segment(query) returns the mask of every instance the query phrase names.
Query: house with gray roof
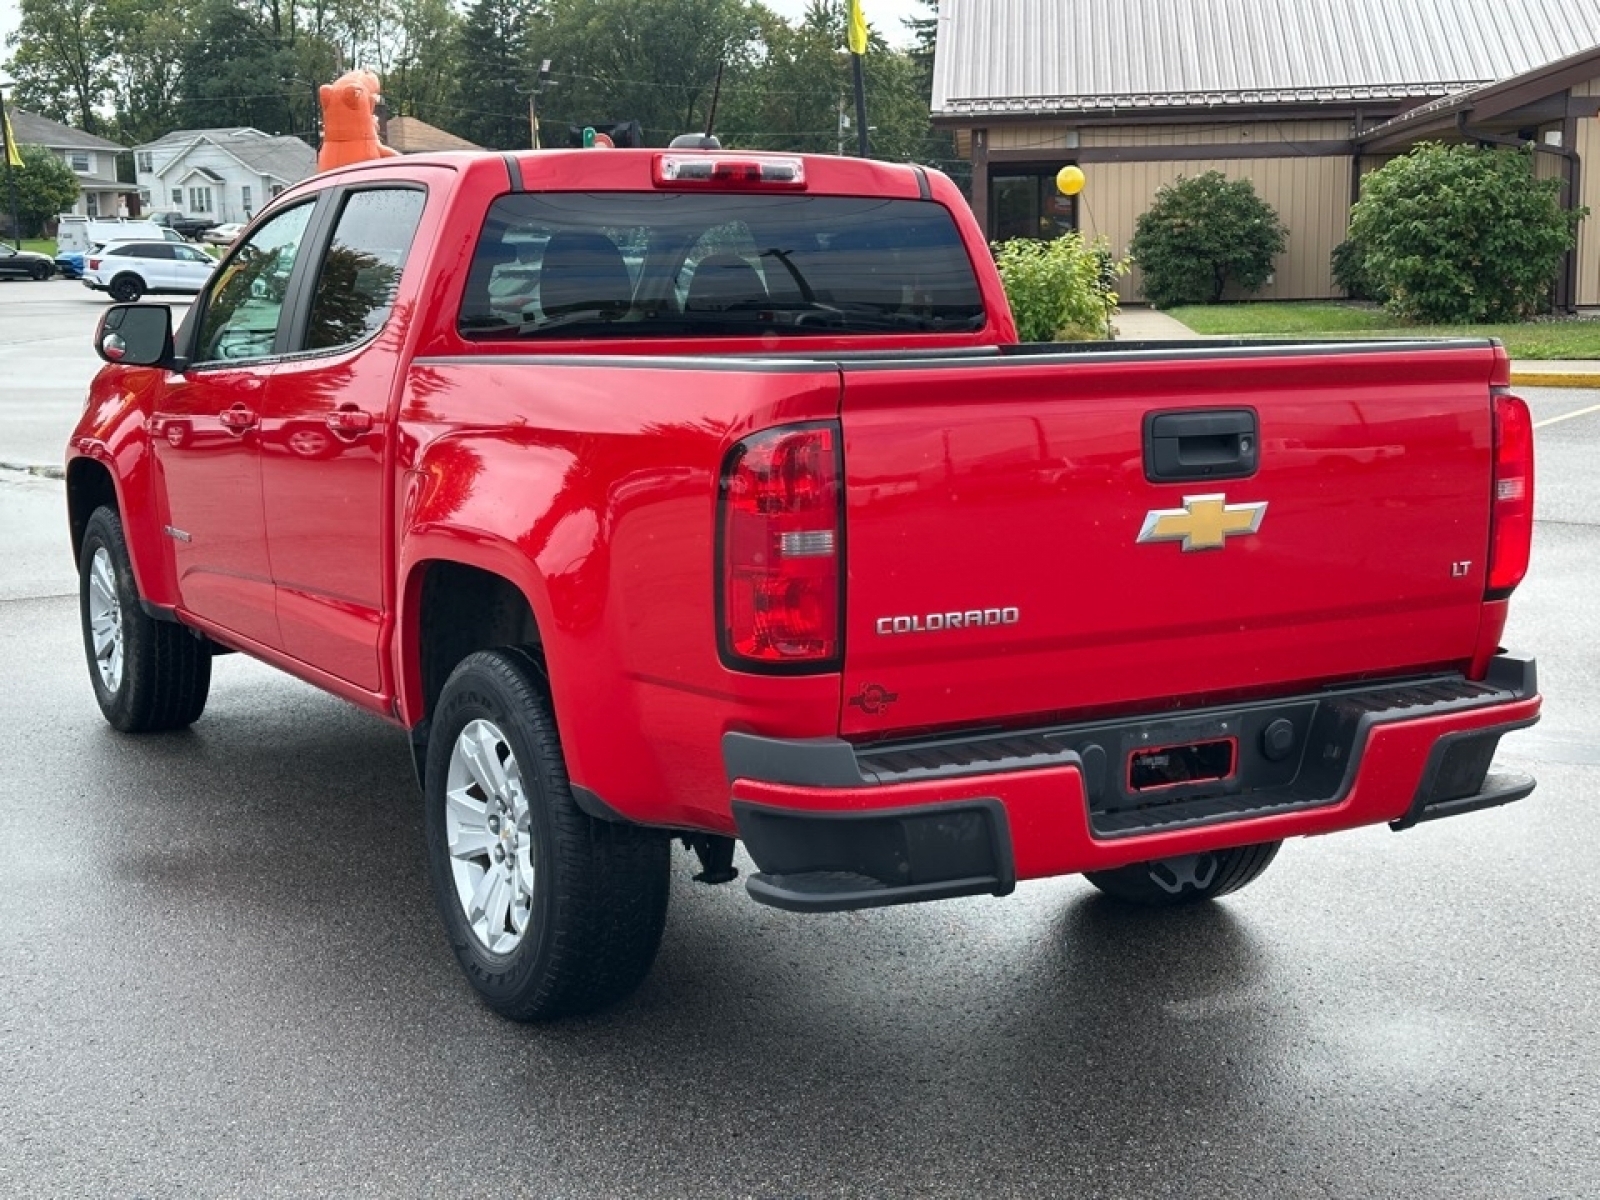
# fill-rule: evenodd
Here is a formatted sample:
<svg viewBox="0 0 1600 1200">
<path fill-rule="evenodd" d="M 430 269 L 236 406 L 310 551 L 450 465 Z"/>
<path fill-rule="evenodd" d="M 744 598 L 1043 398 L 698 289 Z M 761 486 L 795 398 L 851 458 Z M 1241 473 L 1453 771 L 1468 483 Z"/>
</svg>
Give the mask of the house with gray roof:
<svg viewBox="0 0 1600 1200">
<path fill-rule="evenodd" d="M 271 197 L 315 172 L 316 154 L 303 140 L 290 136 L 269 135 L 248 126 L 174 131 L 154 141 L 134 146 L 135 172 L 142 203 L 145 210 L 168 210 L 201 217 L 220 223 L 248 221 Z"/>
<path fill-rule="evenodd" d="M 1262 298 L 1333 297 L 1330 254 L 1343 239 L 1362 175 L 1423 140 L 1533 146 L 1539 174 L 1564 181 L 1564 204 L 1592 208 L 1555 298 L 1563 307 L 1600 305 L 1600 228 L 1600 154 L 1600 3 L 1565 0 L 1098 0 L 941 0 L 931 113 L 973 163 L 973 208 L 992 239 L 1049 236 L 1071 229 L 1106 238 L 1120 255 L 1160 186 L 1214 169 L 1250 181 L 1290 229 L 1289 243 Z M 1082 167 L 1088 183 L 1076 198 L 1058 194 L 1054 175 L 1068 163 Z M 1137 298 L 1137 273 L 1124 283 L 1125 298 Z"/>
<path fill-rule="evenodd" d="M 117 156 L 126 151 L 123 146 L 51 119 L 10 106 L 8 112 L 18 144 L 42 146 L 59 155 L 77 177 L 80 192 L 71 212 L 92 217 L 112 217 L 126 215 L 130 201 L 138 194 L 136 188 L 117 179 Z"/>
</svg>

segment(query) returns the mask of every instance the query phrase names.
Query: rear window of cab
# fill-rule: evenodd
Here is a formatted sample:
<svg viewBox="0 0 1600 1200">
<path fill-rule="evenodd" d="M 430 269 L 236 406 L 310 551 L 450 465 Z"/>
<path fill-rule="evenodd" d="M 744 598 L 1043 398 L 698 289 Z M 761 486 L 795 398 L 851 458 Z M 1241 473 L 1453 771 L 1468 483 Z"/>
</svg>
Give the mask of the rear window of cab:
<svg viewBox="0 0 1600 1200">
<path fill-rule="evenodd" d="M 930 201 L 860 197 L 663 192 L 514 194 L 493 204 L 475 250 L 457 324 L 462 335 L 471 339 L 683 337 L 701 335 L 945 333 L 980 329 L 986 321 L 976 274 L 951 214 Z"/>
</svg>

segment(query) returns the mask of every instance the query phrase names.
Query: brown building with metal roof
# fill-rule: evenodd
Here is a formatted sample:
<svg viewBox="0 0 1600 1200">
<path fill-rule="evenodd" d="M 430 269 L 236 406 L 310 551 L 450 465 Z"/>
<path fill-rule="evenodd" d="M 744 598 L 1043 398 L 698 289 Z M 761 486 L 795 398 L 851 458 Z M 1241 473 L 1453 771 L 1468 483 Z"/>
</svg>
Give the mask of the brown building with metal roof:
<svg viewBox="0 0 1600 1200">
<path fill-rule="evenodd" d="M 1338 294 L 1331 275 L 1331 251 L 1343 240 L 1361 175 L 1423 140 L 1534 146 L 1539 173 L 1565 180 L 1564 202 L 1593 209 L 1558 288 L 1557 303 L 1600 306 L 1600 4 L 1567 0 L 1236 0 L 941 0 L 931 112 L 973 162 L 973 208 L 991 237 L 1048 236 L 1072 228 L 1107 237 L 1116 253 L 1125 252 L 1136 221 L 1162 185 L 1216 168 L 1231 178 L 1248 178 L 1290 229 L 1289 245 L 1261 299 L 1325 298 Z M 1076 199 L 1055 192 L 1054 174 L 1070 162 L 1083 167 L 1089 183 Z M 1137 298 L 1137 272 L 1123 284 L 1126 298 Z"/>
</svg>

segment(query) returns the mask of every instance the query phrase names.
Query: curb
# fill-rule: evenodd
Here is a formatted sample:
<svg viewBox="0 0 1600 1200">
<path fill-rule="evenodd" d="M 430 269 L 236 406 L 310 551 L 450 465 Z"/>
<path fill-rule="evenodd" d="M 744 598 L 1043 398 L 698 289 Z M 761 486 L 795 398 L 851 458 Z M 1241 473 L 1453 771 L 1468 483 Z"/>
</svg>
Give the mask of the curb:
<svg viewBox="0 0 1600 1200">
<path fill-rule="evenodd" d="M 1513 385 L 1532 387 L 1575 388 L 1600 388 L 1600 369 L 1582 370 L 1544 370 L 1534 366 L 1519 368 L 1514 365 L 1511 370 L 1510 379 Z"/>
</svg>

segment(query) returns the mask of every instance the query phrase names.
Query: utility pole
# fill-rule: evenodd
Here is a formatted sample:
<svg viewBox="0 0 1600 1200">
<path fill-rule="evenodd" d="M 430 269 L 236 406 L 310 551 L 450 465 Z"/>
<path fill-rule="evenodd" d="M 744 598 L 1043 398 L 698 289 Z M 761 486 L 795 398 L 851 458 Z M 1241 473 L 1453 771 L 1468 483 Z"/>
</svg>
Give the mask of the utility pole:
<svg viewBox="0 0 1600 1200">
<path fill-rule="evenodd" d="M 0 80 L 0 127 L 4 132 L 3 138 L 4 142 L 3 153 L 11 220 L 13 247 L 20 251 L 20 229 L 14 171 L 12 160 L 17 151 L 4 100 L 4 89 L 13 85 L 11 81 Z"/>
<path fill-rule="evenodd" d="M 542 90 L 554 84 L 549 78 L 552 60 L 544 58 L 541 62 L 533 87 L 527 90 L 530 131 L 530 145 L 533 150 L 542 149 L 537 112 L 537 100 Z"/>
</svg>

